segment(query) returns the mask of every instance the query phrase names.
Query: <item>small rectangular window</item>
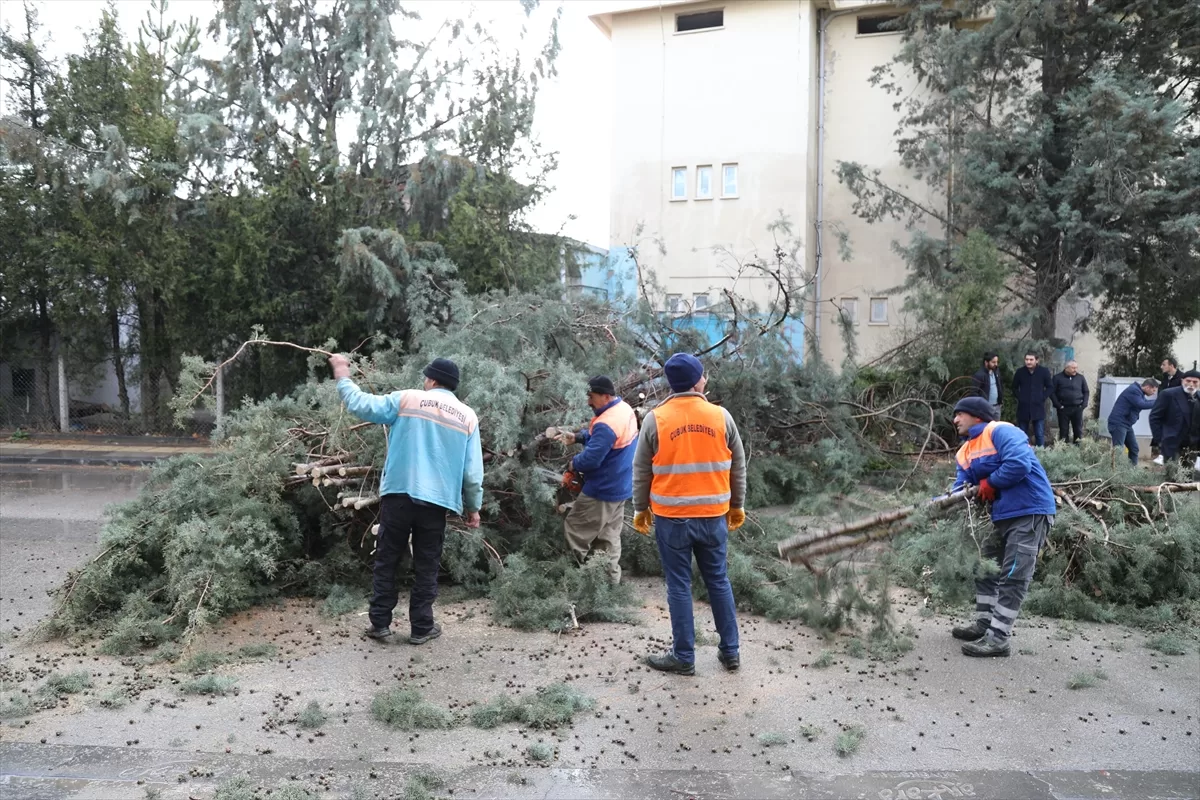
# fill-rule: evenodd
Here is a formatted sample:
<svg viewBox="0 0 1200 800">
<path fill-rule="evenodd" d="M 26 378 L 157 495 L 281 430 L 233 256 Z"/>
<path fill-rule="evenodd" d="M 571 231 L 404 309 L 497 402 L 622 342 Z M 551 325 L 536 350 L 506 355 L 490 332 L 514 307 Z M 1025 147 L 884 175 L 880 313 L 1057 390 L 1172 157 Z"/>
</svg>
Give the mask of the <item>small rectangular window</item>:
<svg viewBox="0 0 1200 800">
<path fill-rule="evenodd" d="M 858 298 L 841 298 L 840 303 L 840 312 L 844 319 L 853 325 L 858 323 Z"/>
<path fill-rule="evenodd" d="M 724 164 L 722 167 L 722 197 L 729 198 L 738 196 L 738 164 Z"/>
<path fill-rule="evenodd" d="M 888 320 L 888 298 L 880 298 L 876 297 L 870 299 L 870 324 L 887 324 Z"/>
<path fill-rule="evenodd" d="M 715 29 L 723 27 L 723 9 L 712 10 L 676 15 L 676 33 Z"/>
<path fill-rule="evenodd" d="M 858 35 L 868 35 L 894 33 L 900 33 L 902 29 L 896 22 L 901 19 L 901 15 L 876 15 L 874 16 L 860 16 L 856 18 Z"/>
<path fill-rule="evenodd" d="M 709 296 L 706 294 L 695 294 L 693 297 L 693 310 L 697 312 L 703 312 L 707 310 L 709 305 Z"/>
<path fill-rule="evenodd" d="M 696 181 L 696 199 L 711 199 L 713 195 L 712 184 L 712 169 L 711 165 L 697 166 Z"/>
<path fill-rule="evenodd" d="M 667 294 L 666 301 L 667 311 L 673 314 L 677 314 L 681 312 L 683 298 L 682 294 Z"/>
<path fill-rule="evenodd" d="M 687 169 L 683 167 L 672 168 L 671 200 L 684 200 L 687 196 Z"/>
</svg>

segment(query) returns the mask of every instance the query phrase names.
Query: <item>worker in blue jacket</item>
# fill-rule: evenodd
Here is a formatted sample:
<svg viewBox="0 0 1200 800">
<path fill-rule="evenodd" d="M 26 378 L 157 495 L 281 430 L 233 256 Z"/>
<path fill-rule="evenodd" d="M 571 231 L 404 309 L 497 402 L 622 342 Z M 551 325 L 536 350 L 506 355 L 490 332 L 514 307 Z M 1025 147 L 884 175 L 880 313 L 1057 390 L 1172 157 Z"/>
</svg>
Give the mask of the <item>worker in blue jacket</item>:
<svg viewBox="0 0 1200 800">
<path fill-rule="evenodd" d="M 1137 467 L 1139 451 L 1139 446 L 1133 429 L 1142 411 L 1153 408 L 1160 383 L 1151 377 L 1138 384 L 1131 384 L 1124 389 L 1115 401 L 1109 413 L 1107 425 L 1114 449 L 1124 447 L 1132 464 Z"/>
<path fill-rule="evenodd" d="M 972 624 L 952 629 L 953 638 L 965 641 L 961 652 L 972 657 L 1010 656 L 1009 637 L 1034 573 L 1037 556 L 1046 539 L 1056 513 L 1055 497 L 1047 475 L 1023 432 L 1011 424 L 995 420 L 993 407 L 984 398 L 968 397 L 959 401 L 954 410 L 954 424 L 960 435 L 968 439 L 958 450 L 956 491 L 969 484 L 978 487 L 977 499 L 990 504 L 993 529 L 982 548 L 981 556 L 998 562 L 999 571 L 976 578 L 976 619 Z"/>
<path fill-rule="evenodd" d="M 619 395 L 610 377 L 601 375 L 588 380 L 587 401 L 593 412 L 593 417 L 588 427 L 577 431 L 561 430 L 554 437 L 564 445 L 583 444 L 585 448 L 571 459 L 569 473 L 582 476 L 583 483 L 580 496 L 572 505 L 564 522 L 564 533 L 568 547 L 581 565 L 592 553 L 605 560 L 610 579 L 614 584 L 620 581 L 621 538 L 626 502 L 632 495 L 633 460 L 638 437 L 638 423 L 634 410 Z"/>
</svg>

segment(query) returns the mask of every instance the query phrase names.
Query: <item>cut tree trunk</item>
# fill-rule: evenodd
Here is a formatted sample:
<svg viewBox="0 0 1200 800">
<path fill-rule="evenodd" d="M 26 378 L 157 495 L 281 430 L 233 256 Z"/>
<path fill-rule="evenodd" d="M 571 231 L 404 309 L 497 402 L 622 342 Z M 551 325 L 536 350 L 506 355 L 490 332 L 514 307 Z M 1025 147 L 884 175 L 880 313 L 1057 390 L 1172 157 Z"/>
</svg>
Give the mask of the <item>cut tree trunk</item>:
<svg viewBox="0 0 1200 800">
<path fill-rule="evenodd" d="M 942 509 L 973 498 L 977 491 L 977 487 L 972 486 L 953 493 L 933 498 L 922 503 L 902 507 L 883 512 L 824 530 L 802 533 L 779 542 L 778 549 L 781 557 L 790 560 L 794 557 L 804 559 L 810 557 L 811 548 L 818 543 L 830 542 L 841 537 L 902 521 L 920 509 Z M 826 554 L 855 546 L 861 536 L 842 543 L 832 550 L 822 547 L 819 554 Z"/>
</svg>

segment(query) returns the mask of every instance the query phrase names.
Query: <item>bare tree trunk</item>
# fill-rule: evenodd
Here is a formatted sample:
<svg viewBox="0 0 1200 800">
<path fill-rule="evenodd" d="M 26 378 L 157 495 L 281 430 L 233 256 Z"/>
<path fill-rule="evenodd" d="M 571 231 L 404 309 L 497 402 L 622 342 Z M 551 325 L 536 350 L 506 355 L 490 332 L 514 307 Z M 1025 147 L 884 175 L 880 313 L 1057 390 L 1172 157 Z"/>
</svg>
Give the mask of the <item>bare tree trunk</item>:
<svg viewBox="0 0 1200 800">
<path fill-rule="evenodd" d="M 110 302 L 108 312 L 114 372 L 117 380 L 119 398 L 124 424 L 128 424 L 131 409 L 122 346 L 120 338 L 120 321 L 116 305 Z"/>
</svg>

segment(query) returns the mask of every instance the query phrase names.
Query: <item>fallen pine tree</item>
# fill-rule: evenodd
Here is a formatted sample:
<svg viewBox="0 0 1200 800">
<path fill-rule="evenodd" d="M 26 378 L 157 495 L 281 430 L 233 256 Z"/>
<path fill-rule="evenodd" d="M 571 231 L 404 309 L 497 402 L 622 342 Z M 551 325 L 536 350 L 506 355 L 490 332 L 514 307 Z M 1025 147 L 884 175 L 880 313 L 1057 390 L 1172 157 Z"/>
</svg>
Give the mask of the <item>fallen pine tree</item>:
<svg viewBox="0 0 1200 800">
<path fill-rule="evenodd" d="M 474 531 L 452 521 L 443 559 L 443 581 L 461 596 L 489 596 L 496 621 L 517 627 L 560 629 L 591 620 L 631 621 L 639 600 L 627 586 L 611 587 L 598 567 L 575 568 L 566 556 L 558 509 L 566 500 L 556 482 L 569 453 L 544 435 L 548 427 L 587 423 L 584 388 L 589 375 L 609 373 L 629 400 L 645 411 L 667 394 L 658 367 L 669 353 L 683 349 L 702 354 L 710 374 L 710 399 L 728 407 L 741 428 L 749 458 L 750 507 L 794 505 L 793 513 L 850 516 L 912 494 L 923 498 L 949 487 L 949 405 L 940 387 L 898 376 L 864 382 L 849 365 L 838 374 L 819 363 L 798 367 L 778 324 L 787 311 L 758 312 L 729 303 L 730 334 L 716 348 L 673 320 L 660 324 L 647 301 L 630 308 L 565 300 L 557 293 L 467 295 L 444 278 L 417 270 L 403 291 L 406 340 L 377 342 L 369 355 L 354 355 L 355 379 L 369 392 L 419 386 L 421 369 L 434 355 L 453 358 L 463 371 L 459 394 L 479 415 L 485 453 L 484 527 Z M 324 596 L 354 587 L 363 598 L 377 517 L 378 479 L 387 449 L 383 429 L 354 420 L 342 407 L 324 361 L 335 344 L 311 347 L 256 337 L 238 351 L 244 359 L 263 346 L 308 351 L 311 379 L 288 396 L 245 404 L 222 420 L 213 456 L 183 456 L 155 466 L 139 498 L 110 512 L 96 557 L 67 576 L 45 630 L 53 634 L 101 635 L 107 652 L 126 653 L 189 635 L 230 613 L 285 595 Z M 1030 602 L 1047 613 L 1105 619 L 1115 607 L 1165 625 L 1196 618 L 1200 506 L 1167 491 L 1136 505 L 1119 487 L 1145 485 L 1145 475 L 1116 464 L 1106 446 L 1048 450 L 1044 458 L 1054 480 L 1072 488 Z M 923 512 L 911 514 L 891 556 L 873 560 L 867 576 L 841 561 L 814 574 L 780 560 L 777 542 L 798 532 L 787 514 L 755 514 L 730 540 L 729 573 L 740 607 L 777 619 L 797 619 L 825 633 L 865 619 L 882 638 L 891 634 L 891 583 L 899 579 L 949 606 L 967 595 L 985 522 L 974 513 L 935 518 Z M 655 544 L 626 529 L 623 563 L 628 574 L 660 574 Z M 179 386 L 177 411 L 185 413 L 213 379 L 217 365 L 189 359 Z"/>
</svg>

